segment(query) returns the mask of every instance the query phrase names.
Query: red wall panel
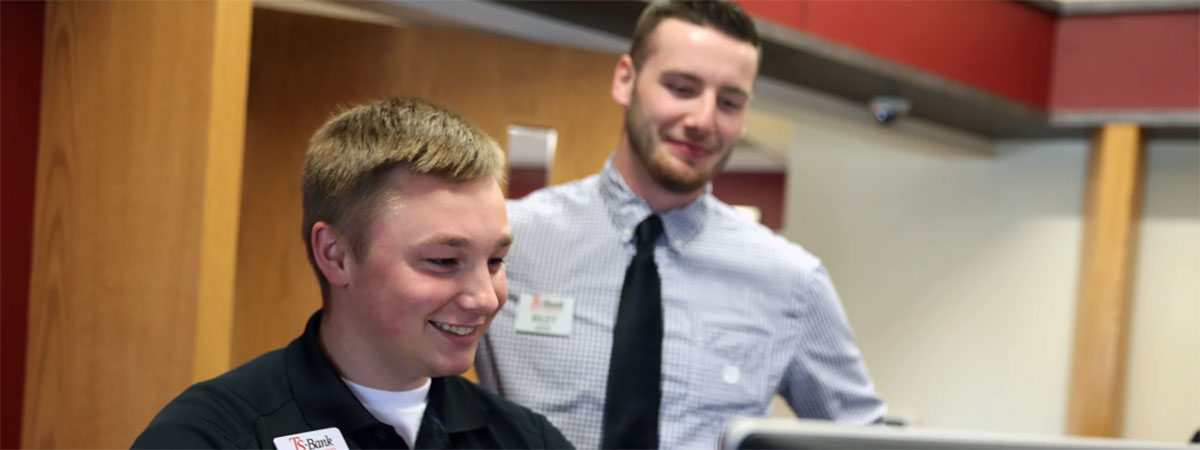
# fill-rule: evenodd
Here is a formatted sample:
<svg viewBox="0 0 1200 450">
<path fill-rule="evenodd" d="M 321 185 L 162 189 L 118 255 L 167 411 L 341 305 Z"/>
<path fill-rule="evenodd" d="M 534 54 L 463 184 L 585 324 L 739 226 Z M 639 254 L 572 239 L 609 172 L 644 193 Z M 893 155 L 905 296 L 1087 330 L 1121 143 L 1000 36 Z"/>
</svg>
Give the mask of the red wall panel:
<svg viewBox="0 0 1200 450">
<path fill-rule="evenodd" d="M 536 190 L 546 186 L 548 175 L 544 169 L 532 168 L 510 168 L 508 179 L 508 198 L 513 199 L 518 199 L 523 197 Z"/>
<path fill-rule="evenodd" d="M 771 0 L 737 0 L 738 4 L 749 14 L 796 30 L 807 30 L 807 6 L 811 0 L 793 0 L 789 1 Z"/>
<path fill-rule="evenodd" d="M 783 225 L 784 201 L 786 186 L 786 174 L 782 172 L 733 172 L 727 171 L 718 174 L 713 181 L 713 195 L 724 202 L 733 205 L 747 205 L 759 208 L 761 215 L 760 223 L 773 230 L 781 230 Z"/>
<path fill-rule="evenodd" d="M 1144 109 L 1194 109 L 1200 106 L 1200 15 L 1195 11 L 1168 13 L 1064 17 L 1058 25 L 1050 106 L 1051 110 Z"/>
<path fill-rule="evenodd" d="M 741 4 L 750 14 L 886 59 L 1040 108 L 1046 108 L 1049 95 L 1048 79 L 1052 58 L 1055 17 L 1034 7 L 1013 1 L 993 0 L 966 1 L 918 0 L 771 1 L 743 0 Z"/>
<path fill-rule="evenodd" d="M 4 211 L 0 216 L 0 234 L 3 238 L 0 302 L 0 349 L 0 365 L 3 369 L 0 373 L 0 448 L 19 448 L 20 440 L 25 367 L 27 320 L 36 164 L 38 150 L 44 11 L 44 2 L 0 1 L 0 77 L 0 162 L 0 202 Z"/>
<path fill-rule="evenodd" d="M 1037 107 L 1045 108 L 1049 88 L 1047 80 L 1051 63 L 1054 33 L 1054 17 L 1033 7 L 1010 1 L 814 1 L 808 10 L 811 33 L 873 54 Z"/>
</svg>

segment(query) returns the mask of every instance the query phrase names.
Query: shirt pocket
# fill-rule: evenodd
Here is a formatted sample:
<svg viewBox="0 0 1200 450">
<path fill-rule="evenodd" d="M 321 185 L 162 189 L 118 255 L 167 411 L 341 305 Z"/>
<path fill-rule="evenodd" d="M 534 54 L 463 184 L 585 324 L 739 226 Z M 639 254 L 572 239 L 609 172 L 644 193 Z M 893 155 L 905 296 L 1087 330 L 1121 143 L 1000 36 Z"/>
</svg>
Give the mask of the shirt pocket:
<svg viewBox="0 0 1200 450">
<path fill-rule="evenodd" d="M 755 323 L 748 317 L 726 317 L 708 317 L 703 319 L 698 342 L 699 347 L 692 371 L 692 386 L 700 408 L 723 414 L 762 414 L 776 389 L 771 381 L 775 365 L 771 359 L 773 350 L 771 333 L 765 324 Z"/>
</svg>

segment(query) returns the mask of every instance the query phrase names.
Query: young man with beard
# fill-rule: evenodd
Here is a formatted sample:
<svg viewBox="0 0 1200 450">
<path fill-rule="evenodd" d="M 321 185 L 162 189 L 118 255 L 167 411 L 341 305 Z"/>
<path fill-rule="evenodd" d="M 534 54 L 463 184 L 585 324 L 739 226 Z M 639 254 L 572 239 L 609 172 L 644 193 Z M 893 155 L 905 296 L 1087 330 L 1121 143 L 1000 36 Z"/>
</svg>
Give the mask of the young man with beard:
<svg viewBox="0 0 1200 450">
<path fill-rule="evenodd" d="M 480 349 L 476 364 L 482 382 L 506 397 L 543 413 L 575 443 L 586 448 L 712 448 L 725 422 L 735 416 L 765 414 L 775 393 L 782 394 L 798 416 L 859 423 L 880 422 L 886 407 L 875 393 L 828 274 L 818 259 L 764 227 L 742 217 L 711 195 L 710 181 L 722 169 L 743 129 L 743 116 L 751 98 L 760 56 L 759 40 L 751 20 L 732 2 L 675 1 L 650 5 L 638 21 L 630 52 L 618 61 L 612 85 L 613 99 L 625 108 L 625 122 L 617 149 L 599 174 L 567 185 L 543 189 L 509 205 L 514 233 L 522 238 L 510 252 L 510 297 Z"/>
<path fill-rule="evenodd" d="M 303 237 L 322 292 L 324 308 L 312 315 L 302 335 L 285 348 L 265 354 L 217 378 L 191 386 L 164 408 L 132 446 L 139 448 L 271 448 L 295 450 L 362 448 L 567 448 L 571 446 L 545 418 L 457 376 L 471 368 L 478 341 L 508 297 L 504 261 L 512 240 L 500 185 L 505 163 L 499 146 L 478 128 L 451 112 L 419 100 L 393 99 L 355 107 L 331 119 L 313 136 L 303 167 Z"/>
</svg>

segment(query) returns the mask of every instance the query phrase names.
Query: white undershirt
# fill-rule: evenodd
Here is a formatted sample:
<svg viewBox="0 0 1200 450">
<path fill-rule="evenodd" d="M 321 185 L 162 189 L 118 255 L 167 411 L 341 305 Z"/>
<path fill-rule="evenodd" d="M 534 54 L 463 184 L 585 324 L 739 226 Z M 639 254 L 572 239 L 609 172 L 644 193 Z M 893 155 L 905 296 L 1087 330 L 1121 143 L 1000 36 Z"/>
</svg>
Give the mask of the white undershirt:
<svg viewBox="0 0 1200 450">
<path fill-rule="evenodd" d="M 343 378 L 343 380 L 366 409 L 379 421 L 394 427 L 397 433 L 404 439 L 410 448 L 415 448 L 415 440 L 428 400 L 428 393 L 432 382 L 429 378 L 421 387 L 406 391 L 388 391 L 375 389 L 357 384 Z"/>
</svg>

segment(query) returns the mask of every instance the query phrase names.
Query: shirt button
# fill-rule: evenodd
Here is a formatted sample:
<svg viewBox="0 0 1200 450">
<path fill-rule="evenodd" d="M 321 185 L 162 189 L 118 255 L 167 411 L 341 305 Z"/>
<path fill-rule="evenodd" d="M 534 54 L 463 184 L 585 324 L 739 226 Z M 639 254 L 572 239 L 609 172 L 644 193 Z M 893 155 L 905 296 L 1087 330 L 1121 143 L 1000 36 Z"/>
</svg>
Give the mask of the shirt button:
<svg viewBox="0 0 1200 450">
<path fill-rule="evenodd" d="M 740 371 L 737 366 L 727 365 L 722 371 L 722 379 L 728 384 L 737 384 L 740 379 Z"/>
<path fill-rule="evenodd" d="M 623 231 L 623 235 L 625 239 L 629 239 L 633 237 L 634 231 L 631 229 L 626 229 Z"/>
<path fill-rule="evenodd" d="M 680 240 L 674 240 L 672 243 L 673 247 L 677 249 L 681 248 L 683 246 L 683 242 Z"/>
</svg>

